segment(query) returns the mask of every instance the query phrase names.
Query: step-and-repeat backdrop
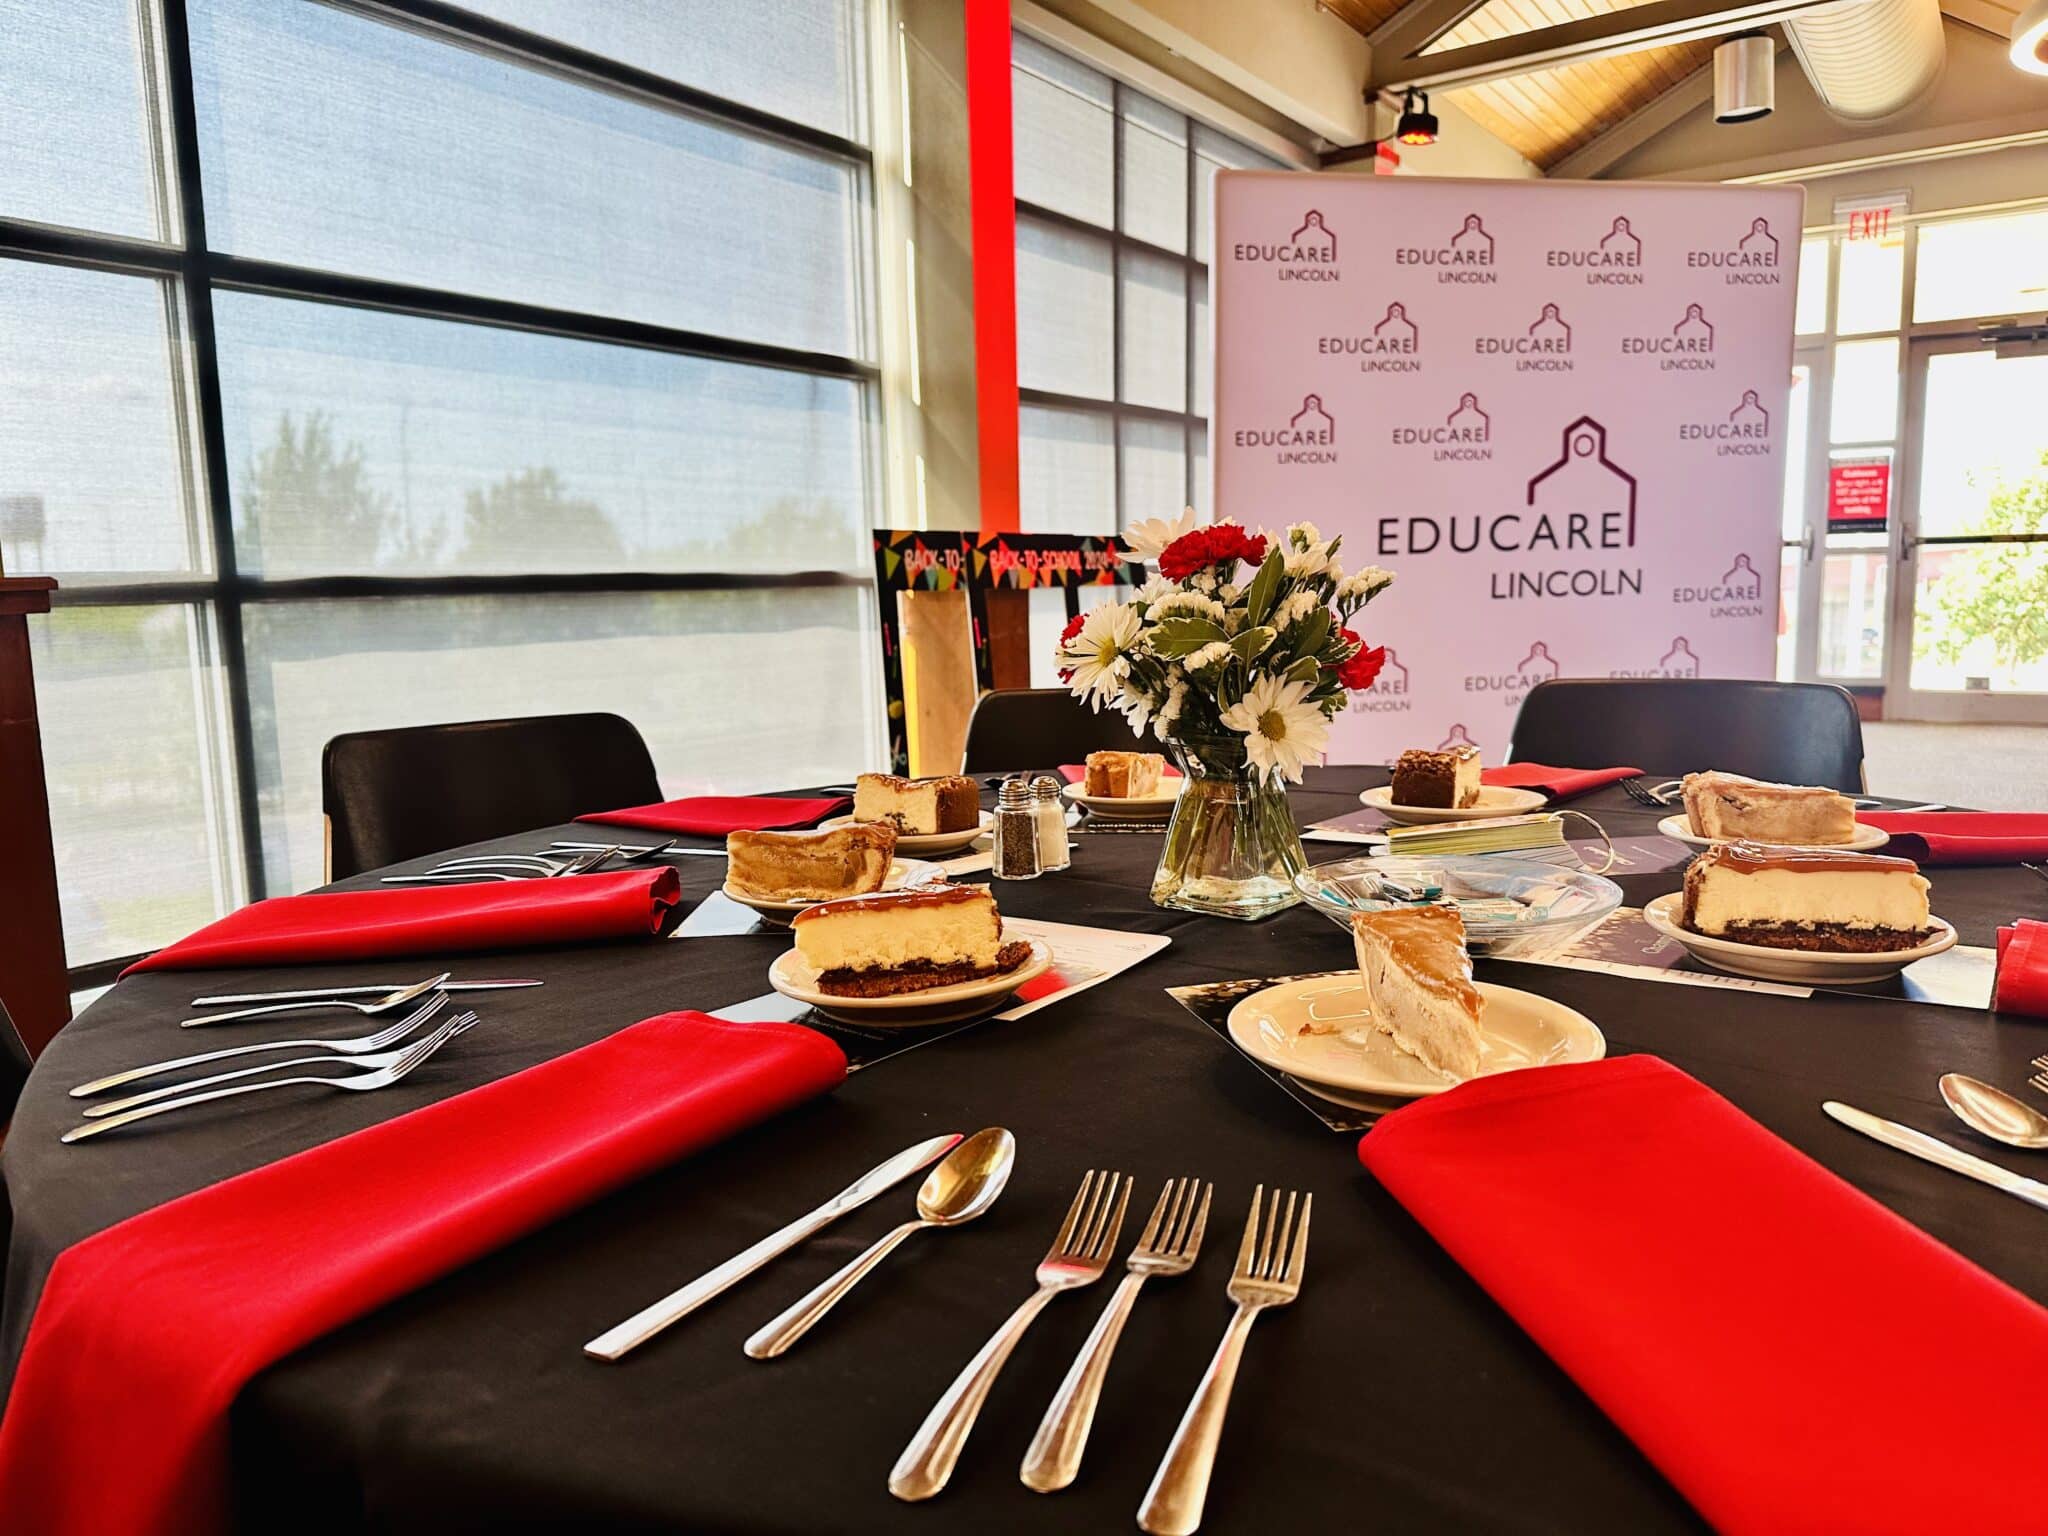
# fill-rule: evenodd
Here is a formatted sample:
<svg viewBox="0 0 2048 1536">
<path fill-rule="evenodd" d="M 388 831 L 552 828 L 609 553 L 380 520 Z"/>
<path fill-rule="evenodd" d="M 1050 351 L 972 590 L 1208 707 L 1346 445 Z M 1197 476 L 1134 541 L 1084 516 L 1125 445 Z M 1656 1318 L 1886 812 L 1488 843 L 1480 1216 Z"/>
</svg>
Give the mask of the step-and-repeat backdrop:
<svg viewBox="0 0 2048 1536">
<path fill-rule="evenodd" d="M 1305 519 L 1344 537 L 1344 567 L 1388 566 L 1399 579 L 1364 615 L 1367 640 L 1389 645 L 1388 665 L 1332 732 L 1331 760 L 1375 760 L 1404 748 L 1470 740 L 1500 761 L 1522 696 L 1548 677 L 1771 676 L 1779 621 L 1779 536 L 1803 193 L 1800 189 L 1402 179 L 1224 171 L 1217 176 L 1212 274 L 1214 315 L 1213 504 L 1217 515 L 1275 528 Z"/>
</svg>

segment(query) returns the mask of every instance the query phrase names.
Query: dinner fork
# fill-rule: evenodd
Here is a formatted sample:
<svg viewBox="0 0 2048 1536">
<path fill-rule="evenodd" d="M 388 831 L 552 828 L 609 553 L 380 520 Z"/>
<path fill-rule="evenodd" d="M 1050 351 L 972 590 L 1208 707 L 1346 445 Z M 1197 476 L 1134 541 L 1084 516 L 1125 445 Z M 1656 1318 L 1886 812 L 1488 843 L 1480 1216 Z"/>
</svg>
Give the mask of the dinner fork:
<svg viewBox="0 0 2048 1536">
<path fill-rule="evenodd" d="M 2048 1053 L 2032 1059 L 2030 1065 L 2040 1070 L 2028 1080 L 2030 1085 L 2044 1094 L 2048 1094 Z"/>
<path fill-rule="evenodd" d="M 888 1488 L 897 1497 L 911 1502 L 929 1498 L 945 1488 L 990 1388 L 1025 1331 L 1054 1295 L 1092 1283 L 1101 1277 L 1117 1241 L 1132 1180 L 1120 1173 L 1091 1171 L 1085 1175 L 1056 1238 L 1035 1272 L 1038 1288 L 989 1339 L 939 1399 L 900 1455 L 890 1475 Z"/>
<path fill-rule="evenodd" d="M 1261 1185 L 1255 1191 L 1227 1295 L 1237 1305 L 1223 1339 L 1188 1408 L 1142 1502 L 1136 1523 L 1151 1536 L 1188 1536 L 1199 1526 L 1232 1387 L 1251 1324 L 1263 1309 L 1290 1304 L 1298 1297 L 1305 1259 L 1313 1194 L 1300 1197 L 1300 1226 L 1295 1225 L 1297 1192 L 1286 1191 L 1284 1213 L 1277 1188 L 1267 1204 L 1261 1239 L 1261 1209 L 1265 1191 Z"/>
<path fill-rule="evenodd" d="M 440 1011 L 448 1002 L 448 993 L 438 992 L 400 1020 L 369 1035 L 339 1039 L 301 1039 L 260 1042 L 240 1045 L 145 1065 L 85 1083 L 68 1090 L 73 1098 L 87 1097 L 127 1083 L 163 1073 L 241 1055 L 286 1049 L 320 1049 L 331 1053 L 351 1056 L 378 1051 L 399 1042 Z"/>
<path fill-rule="evenodd" d="M 2048 864 L 2038 864 L 2025 861 L 2021 861 L 2021 867 L 2027 870 L 2043 880 L 2048 882 Z"/>
<path fill-rule="evenodd" d="M 324 1008 L 350 1009 L 367 1016 L 398 1008 L 435 989 L 450 979 L 451 973 L 444 972 L 407 987 L 398 988 L 380 997 L 359 1001 L 336 997 L 316 998 L 282 1002 L 183 1019 L 180 1026 L 186 1028 L 212 1025 L 286 1012 Z"/>
<path fill-rule="evenodd" d="M 1026 1454 L 1020 1472 L 1023 1483 L 1039 1492 L 1052 1492 L 1069 1486 L 1078 1472 L 1111 1358 L 1139 1291 L 1148 1277 L 1183 1275 L 1194 1265 L 1204 1233 L 1213 1186 L 1197 1179 L 1168 1180 L 1151 1215 L 1127 1261 L 1127 1271 L 1100 1316 L 1053 1399 Z"/>
<path fill-rule="evenodd" d="M 314 1084 L 354 1091 L 372 1091 L 393 1085 L 418 1067 L 456 1035 L 465 1031 L 477 1021 L 475 1013 L 465 1013 L 439 1026 L 433 1033 L 405 1048 L 388 1067 L 337 1078 L 311 1074 L 231 1085 L 147 1105 L 116 1115 L 89 1120 L 64 1132 L 59 1139 L 67 1144 L 160 1114 L 214 1100 L 288 1086 Z"/>
<path fill-rule="evenodd" d="M 536 855 L 489 855 L 446 861 L 421 874 L 380 877 L 380 883 L 403 884 L 451 883 L 468 880 L 512 881 L 541 878 L 558 878 L 593 872 L 617 851 L 616 845 L 607 845 L 565 860 L 552 860 Z"/>
<path fill-rule="evenodd" d="M 1660 796 L 1640 777 L 1632 777 L 1621 780 L 1622 787 L 1630 797 L 1643 805 L 1660 809 L 1669 809 L 1669 802 Z"/>
</svg>

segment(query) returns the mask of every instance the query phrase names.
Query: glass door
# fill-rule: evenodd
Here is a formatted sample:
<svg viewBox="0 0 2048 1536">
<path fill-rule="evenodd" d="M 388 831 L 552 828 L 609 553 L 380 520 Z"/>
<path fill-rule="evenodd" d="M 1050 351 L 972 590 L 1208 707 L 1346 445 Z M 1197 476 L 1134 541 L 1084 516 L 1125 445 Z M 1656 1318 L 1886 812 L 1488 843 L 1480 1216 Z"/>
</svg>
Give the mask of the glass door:
<svg viewBox="0 0 2048 1536">
<path fill-rule="evenodd" d="M 1888 714 L 1907 719 L 2048 723 L 2048 410 L 2048 347 L 2037 332 L 2020 332 L 2001 346 L 1993 336 L 1967 335 L 1917 339 L 1911 344 L 1908 374 L 1908 471 L 1888 667 Z"/>
</svg>

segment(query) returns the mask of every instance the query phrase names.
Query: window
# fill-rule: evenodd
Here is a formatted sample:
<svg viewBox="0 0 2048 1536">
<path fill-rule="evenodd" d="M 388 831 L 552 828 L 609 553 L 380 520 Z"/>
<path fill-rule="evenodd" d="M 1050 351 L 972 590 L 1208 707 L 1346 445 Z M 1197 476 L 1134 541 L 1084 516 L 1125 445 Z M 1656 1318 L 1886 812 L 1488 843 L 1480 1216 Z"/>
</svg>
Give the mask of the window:
<svg viewBox="0 0 2048 1536">
<path fill-rule="evenodd" d="M 1102 533 L 1207 500 L 1208 305 L 1211 181 L 1218 168 L 1286 169 L 1286 164 L 1199 122 L 1116 79 L 1019 33 L 1013 39 L 1020 428 L 1020 491 L 1023 527 L 1036 532 Z"/>
<path fill-rule="evenodd" d="M 59 610 L 32 626 L 68 950 L 79 985 L 251 898 L 306 888 L 323 878 L 318 763 L 326 739 L 349 729 L 574 709 L 616 709 L 641 726 L 671 793 L 841 778 L 872 755 L 876 708 L 867 534 L 879 503 L 863 0 L 808 0 L 763 16 L 737 0 L 703 0 L 682 28 L 662 0 L 486 0 L 408 11 L 268 0 L 0 0 L 0 414 L 0 566 L 60 577 Z M 1101 327 L 1114 324 L 1113 267 L 1104 263 Z"/>
</svg>

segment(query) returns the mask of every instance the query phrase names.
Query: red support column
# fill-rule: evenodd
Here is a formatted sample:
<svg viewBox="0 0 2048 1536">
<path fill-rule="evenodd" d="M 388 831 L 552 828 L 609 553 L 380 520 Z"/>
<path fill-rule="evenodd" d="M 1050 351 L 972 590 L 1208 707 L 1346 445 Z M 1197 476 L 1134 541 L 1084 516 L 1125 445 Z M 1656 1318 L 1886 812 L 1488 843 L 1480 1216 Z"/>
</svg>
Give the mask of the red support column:
<svg viewBox="0 0 2048 1536">
<path fill-rule="evenodd" d="M 1020 526 L 1014 200 L 1010 8 L 1007 0 L 965 0 L 965 71 L 968 120 L 978 428 L 980 527 L 983 532 L 1017 531 Z"/>
</svg>

